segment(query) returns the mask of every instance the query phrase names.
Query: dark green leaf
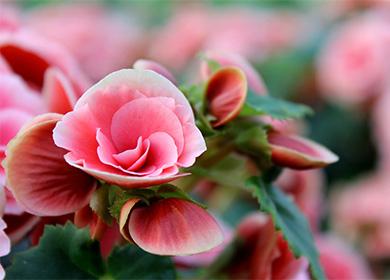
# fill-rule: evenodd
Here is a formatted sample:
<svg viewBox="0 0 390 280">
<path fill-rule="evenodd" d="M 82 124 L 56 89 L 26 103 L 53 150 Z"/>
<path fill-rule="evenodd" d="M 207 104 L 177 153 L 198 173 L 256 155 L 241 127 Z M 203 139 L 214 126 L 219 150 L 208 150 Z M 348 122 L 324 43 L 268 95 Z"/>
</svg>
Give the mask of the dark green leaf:
<svg viewBox="0 0 390 280">
<path fill-rule="evenodd" d="M 312 274 L 315 279 L 326 279 L 318 259 L 318 255 L 310 229 L 306 219 L 290 198 L 285 195 L 279 188 L 270 185 L 266 183 L 259 177 L 253 177 L 248 181 L 248 185 L 252 190 L 260 205 L 261 210 L 271 215 L 271 217 L 277 229 L 281 231 L 293 252 L 296 257 L 305 256 L 309 262 Z"/>
<path fill-rule="evenodd" d="M 76 279 L 97 278 L 104 274 L 104 264 L 100 255 L 99 242 L 91 240 L 87 229 L 77 229 L 72 223 L 68 223 L 64 226 L 46 226 L 45 231 L 38 246 L 16 255 L 11 266 L 6 270 L 7 279 Z"/>
<path fill-rule="evenodd" d="M 115 248 L 108 259 L 108 278 L 117 279 L 176 279 L 176 274 L 174 265 L 170 257 L 165 257 L 153 255 L 145 252 L 133 245 L 127 245 L 127 246 Z"/>
<path fill-rule="evenodd" d="M 287 119 L 291 119 L 302 118 L 306 116 L 310 115 L 314 112 L 310 108 L 304 105 L 298 104 L 273 97 L 269 96 L 263 96 L 257 95 L 249 91 L 247 97 L 245 104 L 240 114 L 242 116 L 267 115 L 279 120 Z"/>
</svg>

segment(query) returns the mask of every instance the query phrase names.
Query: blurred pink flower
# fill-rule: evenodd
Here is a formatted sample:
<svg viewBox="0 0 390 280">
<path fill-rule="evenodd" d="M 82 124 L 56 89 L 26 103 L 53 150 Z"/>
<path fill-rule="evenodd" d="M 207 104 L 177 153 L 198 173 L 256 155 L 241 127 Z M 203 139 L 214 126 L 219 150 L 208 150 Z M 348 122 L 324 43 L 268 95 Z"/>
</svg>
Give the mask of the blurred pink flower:
<svg viewBox="0 0 390 280">
<path fill-rule="evenodd" d="M 384 84 L 389 68 L 387 62 L 390 56 L 390 22 L 375 13 L 368 13 L 356 17 L 344 23 L 336 29 L 323 49 L 318 60 L 318 81 L 321 87 L 321 92 L 325 97 L 335 101 L 347 104 L 354 104 L 368 101 L 383 90 Z"/>
<path fill-rule="evenodd" d="M 228 269 L 230 277 L 244 279 L 307 279 L 302 274 L 302 270 L 306 270 L 308 264 L 306 260 L 302 258 L 296 259 L 280 233 L 276 231 L 271 219 L 267 216 L 259 212 L 248 216 L 242 221 L 238 227 L 237 232 L 238 237 L 243 241 L 243 246 L 231 263 Z"/>
<path fill-rule="evenodd" d="M 331 203 L 332 219 L 335 229 L 352 241 L 360 244 L 364 252 L 371 258 L 382 258 L 390 256 L 390 240 L 389 236 L 390 224 L 390 205 L 387 198 L 390 196 L 390 189 L 388 185 L 390 179 L 386 171 L 382 173 L 377 173 L 352 183 L 345 187 L 345 190 L 337 191 L 333 194 Z"/>
<path fill-rule="evenodd" d="M 177 9 L 166 25 L 159 29 L 155 30 L 156 34 L 150 40 L 150 47 L 147 56 L 176 70 L 182 69 L 198 52 L 209 49 L 240 54 L 251 59 L 260 59 L 267 55 L 274 53 L 289 46 L 296 44 L 302 36 L 302 30 L 305 26 L 303 20 L 297 14 L 287 11 L 277 11 L 251 10 L 243 8 L 226 9 L 213 9 L 200 6 L 189 9 Z"/>
<path fill-rule="evenodd" d="M 373 107 L 372 120 L 372 125 L 374 133 L 374 137 L 377 150 L 378 150 L 379 162 L 378 166 L 379 172 L 385 172 L 389 170 L 390 164 L 390 131 L 388 126 L 390 119 L 390 81 L 382 94 L 377 100 Z M 389 73 L 389 79 L 390 77 L 390 71 Z"/>
<path fill-rule="evenodd" d="M 20 76 L 28 86 L 36 90 L 41 91 L 43 87 L 46 71 L 51 67 L 55 67 L 65 75 L 69 80 L 74 91 L 81 94 L 90 84 L 90 82 L 80 69 L 77 63 L 71 55 L 60 45 L 26 29 L 22 29 L 12 32 L 0 31 L 0 55 L 5 61 L 14 73 Z"/>
<path fill-rule="evenodd" d="M 85 2 L 84 4 L 52 5 L 35 9 L 30 14 L 26 24 L 32 29 L 44 36 L 60 44 L 68 49 L 78 61 L 83 69 L 95 82 L 111 72 L 131 65 L 140 54 L 143 43 L 144 44 L 139 27 L 135 21 L 131 21 L 128 16 L 122 15 L 119 13 L 110 12 L 105 6 Z"/>
<path fill-rule="evenodd" d="M 337 280 L 341 279 L 345 280 L 364 279 L 374 279 L 365 260 L 355 251 L 340 240 L 332 236 L 317 236 L 316 241 L 320 258 L 320 262 L 324 270 L 327 279 L 332 280 Z"/>
</svg>

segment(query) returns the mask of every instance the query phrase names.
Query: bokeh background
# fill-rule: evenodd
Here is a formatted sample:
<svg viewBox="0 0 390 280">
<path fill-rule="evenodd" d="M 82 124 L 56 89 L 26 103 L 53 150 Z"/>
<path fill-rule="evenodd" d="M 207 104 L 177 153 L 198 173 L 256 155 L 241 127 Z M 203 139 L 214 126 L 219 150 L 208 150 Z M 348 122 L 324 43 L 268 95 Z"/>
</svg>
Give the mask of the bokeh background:
<svg viewBox="0 0 390 280">
<path fill-rule="evenodd" d="M 96 82 L 108 73 L 121 68 L 129 67 L 139 58 L 153 59 L 165 66 L 175 74 L 179 81 L 199 81 L 197 69 L 202 51 L 233 52 L 238 53 L 248 59 L 260 73 L 271 95 L 306 104 L 314 109 L 315 115 L 298 124 L 301 133 L 321 143 L 339 155 L 341 161 L 326 168 L 324 172 L 306 173 L 296 180 L 316 194 L 303 198 L 320 223 L 320 230 L 336 236 L 353 249 L 354 254 L 366 262 L 377 278 L 390 277 L 390 198 L 390 76 L 390 0 L 334 0 L 330 1 L 266 0 L 165 1 L 149 0 L 128 1 L 112 0 L 100 1 L 0 0 L 0 30 L 29 29 L 50 40 L 62 45 L 76 57 L 85 73 Z M 224 203 L 230 196 L 217 194 L 215 203 L 226 207 L 223 218 L 233 226 L 252 206 L 243 203 Z M 321 203 L 307 202 L 314 199 Z M 291 176 L 286 185 L 292 182 Z"/>
</svg>

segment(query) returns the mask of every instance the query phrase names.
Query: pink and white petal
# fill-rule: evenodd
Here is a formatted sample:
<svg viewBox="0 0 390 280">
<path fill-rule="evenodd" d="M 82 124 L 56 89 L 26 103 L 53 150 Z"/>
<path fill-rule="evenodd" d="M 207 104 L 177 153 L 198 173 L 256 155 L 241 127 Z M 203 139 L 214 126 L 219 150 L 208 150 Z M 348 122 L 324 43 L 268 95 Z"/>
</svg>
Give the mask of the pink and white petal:
<svg viewBox="0 0 390 280">
<path fill-rule="evenodd" d="M 71 151 L 73 159 L 84 160 L 88 162 L 100 162 L 97 152 L 98 146 L 96 138 L 96 133 L 98 128 L 95 120 L 91 113 L 88 105 L 75 111 L 70 112 L 64 115 L 62 119 L 57 123 L 53 131 L 54 142 L 57 146 L 65 149 Z"/>
<path fill-rule="evenodd" d="M 78 101 L 76 104 L 75 109 L 79 108 L 86 104 L 88 104 L 94 100 L 96 92 L 103 91 L 110 87 L 119 86 L 124 86 L 138 91 L 146 97 L 170 97 L 174 99 L 176 103 L 184 106 L 188 112 L 191 112 L 191 121 L 195 121 L 190 104 L 181 91 L 169 80 L 153 71 L 148 70 L 123 69 L 118 71 L 111 73 L 89 89 L 87 91 Z"/>
<path fill-rule="evenodd" d="M 119 228 L 120 232 L 124 238 L 130 242 L 134 242 L 133 241 L 128 230 L 128 226 L 129 216 L 134 207 L 140 200 L 141 199 L 136 198 L 135 199 L 131 199 L 129 200 L 122 206 L 119 219 Z"/>
<path fill-rule="evenodd" d="M 145 59 L 139 59 L 133 64 L 133 68 L 139 70 L 151 70 L 163 76 L 169 80 L 174 84 L 175 84 L 176 86 L 177 82 L 175 78 L 170 72 L 170 71 L 160 64 L 154 61 Z"/>
<path fill-rule="evenodd" d="M 61 119 L 62 115 L 56 114 L 51 114 L 51 120 L 36 124 L 25 129 L 20 133 L 9 143 L 4 164 L 7 177 L 7 184 L 18 203 L 30 213 L 43 216 L 58 216 L 74 212 L 86 205 L 89 201 L 96 186 L 95 180 L 83 172 L 68 165 L 64 160 L 65 150 L 56 146 L 53 141 L 52 134 L 53 129 L 57 122 Z"/>
<path fill-rule="evenodd" d="M 185 142 L 183 152 L 179 156 L 178 165 L 182 167 L 187 167 L 191 166 L 195 163 L 196 157 L 200 156 L 200 155 L 207 150 L 206 143 L 200 131 L 195 124 L 189 122 L 184 124 L 183 123 L 184 144 Z"/>
<path fill-rule="evenodd" d="M 120 186 L 124 188 L 133 188 L 148 187 L 165 183 L 172 181 L 185 176 L 189 175 L 189 173 L 183 173 L 172 175 L 164 175 L 152 177 L 148 176 L 140 177 L 138 176 L 124 175 L 123 172 L 116 170 L 111 167 L 111 169 L 107 166 L 96 165 L 86 166 L 85 162 L 77 161 L 72 156 L 69 152 L 64 158 L 71 165 L 87 173 L 96 178 L 104 181 L 108 183 Z"/>
<path fill-rule="evenodd" d="M 74 91 L 70 82 L 67 78 L 59 69 L 53 68 L 49 68 L 45 74 L 43 88 L 42 93 L 48 107 L 49 112 L 53 112 L 57 113 L 64 114 L 72 110 L 77 100 L 76 94 Z"/>
<path fill-rule="evenodd" d="M 320 168 L 338 161 L 338 156 L 333 153 L 320 144 L 314 142 L 304 138 L 293 135 L 286 135 L 278 133 L 269 133 L 268 138 L 271 148 L 273 162 L 278 165 L 292 168 L 293 169 L 303 169 Z"/>
<path fill-rule="evenodd" d="M 227 68 L 222 68 L 213 74 L 208 81 L 206 88 L 206 97 L 208 110 L 212 115 L 216 117 L 216 120 L 211 123 L 215 127 L 223 125 L 237 117 L 245 101 L 247 92 L 247 82 L 244 74 L 238 67 L 225 67 Z"/>
<path fill-rule="evenodd" d="M 129 221 L 128 227 L 131 237 L 136 244 L 144 250 L 151 253 L 161 255 L 187 255 L 199 253 L 207 251 L 221 244 L 223 240 L 223 234 L 221 229 L 213 217 L 205 210 L 193 203 L 187 201 L 174 198 L 169 198 L 154 203 L 149 206 L 136 208 L 131 211 Z"/>
</svg>

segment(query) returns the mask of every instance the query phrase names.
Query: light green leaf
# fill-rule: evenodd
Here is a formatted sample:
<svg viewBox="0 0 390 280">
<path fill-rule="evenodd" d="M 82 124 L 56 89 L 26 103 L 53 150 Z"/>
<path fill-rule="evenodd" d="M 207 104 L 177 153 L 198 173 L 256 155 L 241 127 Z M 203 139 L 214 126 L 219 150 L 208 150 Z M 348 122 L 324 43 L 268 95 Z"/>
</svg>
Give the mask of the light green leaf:
<svg viewBox="0 0 390 280">
<path fill-rule="evenodd" d="M 304 105 L 291 102 L 269 96 L 263 96 L 257 95 L 250 91 L 249 90 L 247 97 L 244 107 L 241 111 L 240 116 L 267 115 L 279 120 L 303 118 L 304 117 L 313 114 L 312 109 Z"/>
</svg>

